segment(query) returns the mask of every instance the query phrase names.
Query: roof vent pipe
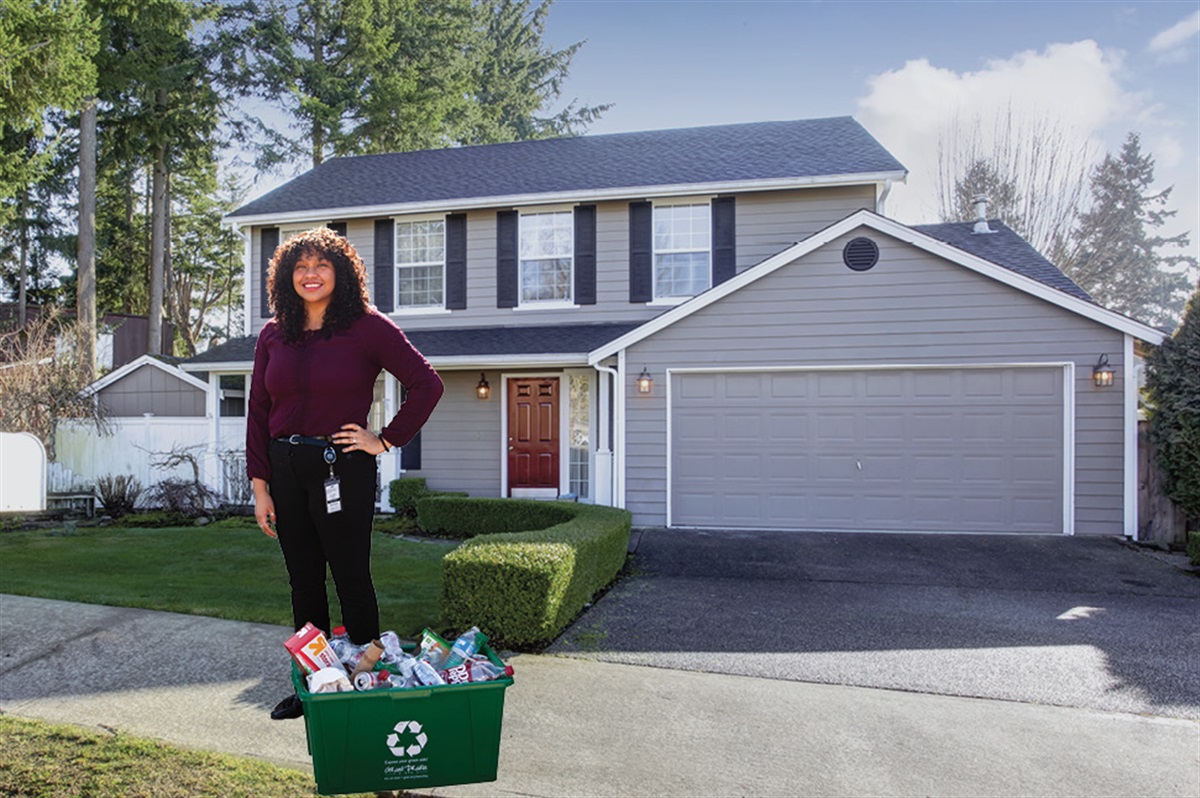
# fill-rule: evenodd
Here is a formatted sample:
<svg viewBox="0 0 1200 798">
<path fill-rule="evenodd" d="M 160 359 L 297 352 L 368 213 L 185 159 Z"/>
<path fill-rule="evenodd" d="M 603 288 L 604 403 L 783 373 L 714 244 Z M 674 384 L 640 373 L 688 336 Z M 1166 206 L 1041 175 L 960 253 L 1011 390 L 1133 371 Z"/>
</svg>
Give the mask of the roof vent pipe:
<svg viewBox="0 0 1200 798">
<path fill-rule="evenodd" d="M 987 218 L 987 205 L 988 199 L 986 195 L 981 193 L 974 196 L 973 200 L 976 210 L 976 221 L 973 230 L 973 234 L 989 234 L 997 232 L 989 228 Z"/>
</svg>

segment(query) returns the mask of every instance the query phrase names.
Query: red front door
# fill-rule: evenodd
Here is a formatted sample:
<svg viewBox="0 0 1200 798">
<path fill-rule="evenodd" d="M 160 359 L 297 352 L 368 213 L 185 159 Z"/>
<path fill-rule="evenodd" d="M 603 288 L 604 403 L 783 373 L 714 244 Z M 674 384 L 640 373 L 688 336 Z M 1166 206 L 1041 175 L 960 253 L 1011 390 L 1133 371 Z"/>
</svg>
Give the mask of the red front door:
<svg viewBox="0 0 1200 798">
<path fill-rule="evenodd" d="M 514 489 L 559 489 L 559 377 L 540 378 L 513 378 L 508 380 L 508 484 L 510 497 Z"/>
</svg>

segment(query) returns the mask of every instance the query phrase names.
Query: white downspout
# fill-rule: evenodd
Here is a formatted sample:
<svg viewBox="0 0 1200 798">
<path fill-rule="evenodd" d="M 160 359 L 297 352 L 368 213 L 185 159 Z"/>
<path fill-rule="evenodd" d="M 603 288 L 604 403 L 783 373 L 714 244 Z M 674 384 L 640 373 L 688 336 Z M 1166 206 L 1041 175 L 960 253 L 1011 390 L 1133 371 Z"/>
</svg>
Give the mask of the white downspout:
<svg viewBox="0 0 1200 798">
<path fill-rule="evenodd" d="M 612 506 L 623 508 L 625 503 L 624 479 L 625 423 L 624 364 L 624 350 L 618 353 L 618 366 L 615 368 L 597 363 L 594 367 L 599 371 L 607 372 L 612 378 L 614 384 L 610 393 L 614 400 L 613 411 L 613 428 L 612 432 L 613 446 L 611 486 L 612 486 Z"/>
<path fill-rule="evenodd" d="M 1123 337 L 1123 367 L 1124 471 L 1124 503 L 1124 535 L 1133 540 L 1139 540 L 1138 506 L 1139 490 L 1138 459 L 1138 408 L 1139 388 L 1135 358 L 1134 337 L 1126 333 Z"/>
<path fill-rule="evenodd" d="M 892 189 L 892 179 L 889 178 L 885 181 L 883 190 L 879 195 L 876 202 L 876 213 L 882 216 L 886 216 L 885 209 L 886 201 Z"/>
</svg>

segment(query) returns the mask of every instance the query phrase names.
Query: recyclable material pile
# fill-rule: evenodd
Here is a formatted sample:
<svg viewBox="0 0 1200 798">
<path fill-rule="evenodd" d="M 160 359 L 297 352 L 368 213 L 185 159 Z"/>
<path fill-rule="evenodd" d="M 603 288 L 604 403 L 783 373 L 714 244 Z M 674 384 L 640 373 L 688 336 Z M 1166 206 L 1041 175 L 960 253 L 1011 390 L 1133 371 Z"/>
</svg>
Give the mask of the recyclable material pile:
<svg viewBox="0 0 1200 798">
<path fill-rule="evenodd" d="M 419 647 L 410 646 L 416 653 L 410 653 L 395 632 L 387 631 L 366 645 L 353 645 L 342 626 L 335 627 L 331 639 L 310 623 L 286 640 L 285 647 L 306 676 L 309 693 L 325 693 L 390 689 L 407 689 L 493 680 L 514 674 L 511 666 L 498 666 L 481 652 L 488 638 L 476 627 L 472 627 L 451 644 L 429 629 L 424 630 Z"/>
</svg>

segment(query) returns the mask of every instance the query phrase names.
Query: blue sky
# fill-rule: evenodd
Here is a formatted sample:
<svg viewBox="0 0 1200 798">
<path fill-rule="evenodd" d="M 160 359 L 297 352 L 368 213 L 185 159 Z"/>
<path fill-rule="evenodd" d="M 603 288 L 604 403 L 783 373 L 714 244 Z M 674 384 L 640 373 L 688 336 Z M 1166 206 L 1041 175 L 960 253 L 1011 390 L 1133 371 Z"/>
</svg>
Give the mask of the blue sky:
<svg viewBox="0 0 1200 798">
<path fill-rule="evenodd" d="M 545 37 L 555 48 L 587 40 L 574 59 L 563 97 L 589 104 L 615 104 L 588 132 L 596 134 L 700 125 L 845 115 L 853 115 L 910 169 L 908 183 L 895 190 L 887 212 L 905 222 L 934 221 L 936 216 L 935 175 L 937 140 L 961 120 L 978 120 L 986 127 L 1009 107 L 1021 119 L 1044 118 L 1091 145 L 1093 156 L 1118 147 L 1128 131 L 1140 132 L 1143 149 L 1155 155 L 1158 183 L 1175 186 L 1170 205 L 1181 211 L 1171 231 L 1191 230 L 1193 255 L 1200 251 L 1200 34 L 1200 0 L 1143 2 L 904 2 L 763 0 L 557 0 L 549 14 Z"/>
</svg>

